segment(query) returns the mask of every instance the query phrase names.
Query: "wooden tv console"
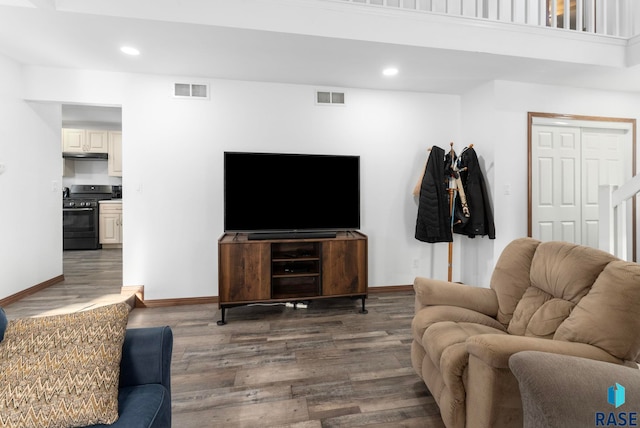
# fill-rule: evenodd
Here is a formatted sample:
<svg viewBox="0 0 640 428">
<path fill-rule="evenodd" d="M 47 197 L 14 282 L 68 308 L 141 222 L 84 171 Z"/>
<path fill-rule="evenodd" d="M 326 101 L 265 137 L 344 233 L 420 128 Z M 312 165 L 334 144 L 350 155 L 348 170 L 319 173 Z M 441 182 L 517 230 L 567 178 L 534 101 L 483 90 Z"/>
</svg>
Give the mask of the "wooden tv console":
<svg viewBox="0 0 640 428">
<path fill-rule="evenodd" d="M 250 240 L 247 233 L 226 233 L 218 240 L 219 304 L 222 315 L 217 325 L 226 325 L 225 312 L 227 308 L 255 303 L 296 302 L 335 297 L 356 297 L 362 299 L 362 313 L 366 313 L 365 302 L 368 293 L 367 236 L 357 231 L 339 231 L 335 237 L 323 238 Z"/>
</svg>

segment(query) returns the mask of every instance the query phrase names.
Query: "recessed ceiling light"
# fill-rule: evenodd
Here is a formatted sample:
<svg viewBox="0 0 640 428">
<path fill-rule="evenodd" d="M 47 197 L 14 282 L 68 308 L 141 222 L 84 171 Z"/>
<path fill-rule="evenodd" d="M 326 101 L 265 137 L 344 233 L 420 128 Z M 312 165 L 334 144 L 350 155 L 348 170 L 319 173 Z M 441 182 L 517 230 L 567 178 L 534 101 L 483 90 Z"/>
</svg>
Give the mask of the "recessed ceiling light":
<svg viewBox="0 0 640 428">
<path fill-rule="evenodd" d="M 128 55 L 135 56 L 139 55 L 140 53 L 140 51 L 134 47 L 128 46 L 123 46 L 120 48 L 121 52 L 122 52 Z"/>
<path fill-rule="evenodd" d="M 383 75 L 386 76 L 393 76 L 397 75 L 399 71 L 397 68 L 393 67 L 390 67 L 383 70 Z"/>
</svg>

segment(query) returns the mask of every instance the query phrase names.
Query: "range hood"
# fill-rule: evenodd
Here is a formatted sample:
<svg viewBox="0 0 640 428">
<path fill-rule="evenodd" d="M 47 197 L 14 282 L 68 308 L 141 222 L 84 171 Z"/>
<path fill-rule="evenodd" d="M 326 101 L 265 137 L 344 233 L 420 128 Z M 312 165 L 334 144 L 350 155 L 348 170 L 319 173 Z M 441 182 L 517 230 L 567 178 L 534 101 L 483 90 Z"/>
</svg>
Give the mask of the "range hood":
<svg viewBox="0 0 640 428">
<path fill-rule="evenodd" d="M 75 159 L 96 160 L 100 159 L 104 160 L 108 159 L 108 154 L 106 153 L 79 152 L 78 152 L 63 152 L 61 157 L 68 159 Z"/>
</svg>

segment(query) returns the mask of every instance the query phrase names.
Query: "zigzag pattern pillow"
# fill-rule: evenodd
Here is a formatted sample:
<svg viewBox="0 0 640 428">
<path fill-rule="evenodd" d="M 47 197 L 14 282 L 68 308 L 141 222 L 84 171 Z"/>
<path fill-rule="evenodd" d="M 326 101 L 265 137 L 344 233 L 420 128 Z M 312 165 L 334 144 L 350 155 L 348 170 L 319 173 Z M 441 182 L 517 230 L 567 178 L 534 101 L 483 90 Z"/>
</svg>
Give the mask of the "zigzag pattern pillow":
<svg viewBox="0 0 640 428">
<path fill-rule="evenodd" d="M 129 311 L 129 307 L 125 302 L 82 312 L 36 318 L 28 318 L 9 321 L 4 339 L 0 344 L 0 427 L 21 428 L 63 428 L 96 424 L 111 424 L 118 419 L 118 387 L 122 349 Z"/>
</svg>

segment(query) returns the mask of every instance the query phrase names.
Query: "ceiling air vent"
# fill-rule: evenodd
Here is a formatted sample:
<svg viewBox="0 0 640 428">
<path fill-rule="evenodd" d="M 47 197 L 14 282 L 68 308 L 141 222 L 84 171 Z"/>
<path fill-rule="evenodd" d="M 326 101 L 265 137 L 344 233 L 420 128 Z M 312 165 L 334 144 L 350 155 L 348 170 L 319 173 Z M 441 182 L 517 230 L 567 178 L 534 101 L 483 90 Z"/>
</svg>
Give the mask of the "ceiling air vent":
<svg viewBox="0 0 640 428">
<path fill-rule="evenodd" d="M 345 96 L 344 92 L 317 91 L 316 92 L 316 104 L 321 105 L 345 105 Z"/>
<path fill-rule="evenodd" d="M 182 83 L 174 83 L 174 88 L 173 93 L 174 97 L 179 98 L 205 99 L 209 99 L 209 86 L 206 84 Z"/>
</svg>

